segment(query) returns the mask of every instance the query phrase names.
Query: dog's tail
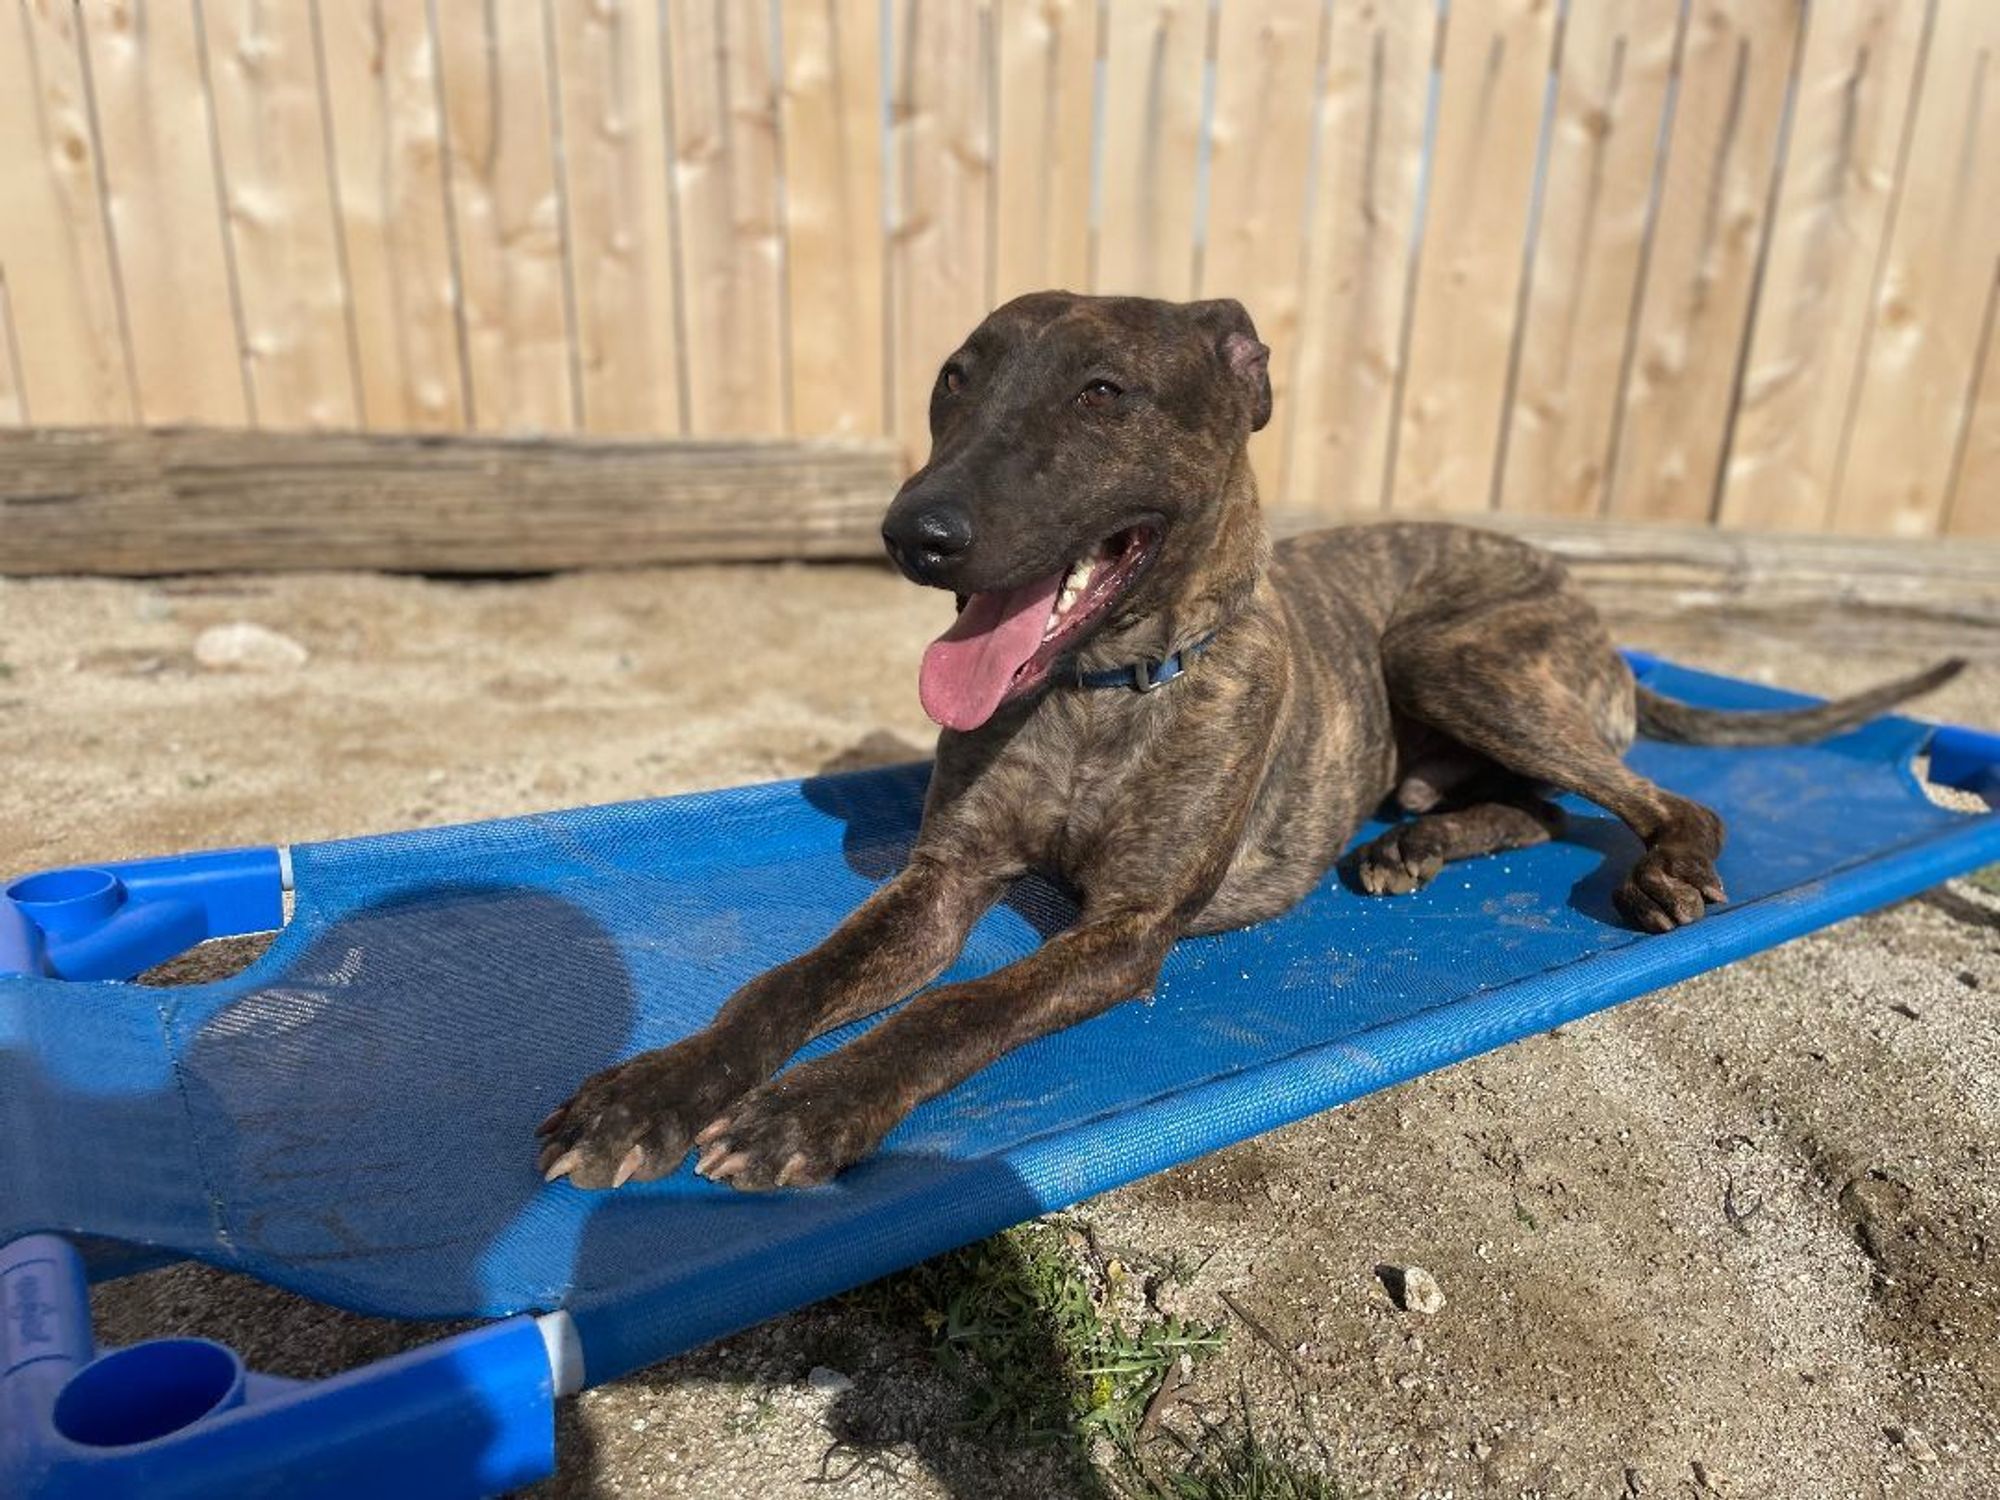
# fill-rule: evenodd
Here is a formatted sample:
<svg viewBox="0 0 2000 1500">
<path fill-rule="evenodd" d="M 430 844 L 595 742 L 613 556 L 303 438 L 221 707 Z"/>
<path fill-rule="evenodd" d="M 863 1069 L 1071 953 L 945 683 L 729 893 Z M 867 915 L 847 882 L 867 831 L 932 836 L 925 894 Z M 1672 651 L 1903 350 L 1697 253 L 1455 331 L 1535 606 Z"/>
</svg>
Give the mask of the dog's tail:
<svg viewBox="0 0 2000 1500">
<path fill-rule="evenodd" d="M 1701 708 L 1666 698 L 1639 684 L 1636 693 L 1639 734 L 1653 739 L 1685 744 L 1719 746 L 1766 746 L 1800 744 L 1826 738 L 1858 726 L 1906 700 L 1938 688 L 1958 675 L 1967 663 L 1961 658 L 1950 658 L 1910 676 L 1885 683 L 1852 696 L 1801 709 L 1758 711 L 1732 711 Z"/>
</svg>

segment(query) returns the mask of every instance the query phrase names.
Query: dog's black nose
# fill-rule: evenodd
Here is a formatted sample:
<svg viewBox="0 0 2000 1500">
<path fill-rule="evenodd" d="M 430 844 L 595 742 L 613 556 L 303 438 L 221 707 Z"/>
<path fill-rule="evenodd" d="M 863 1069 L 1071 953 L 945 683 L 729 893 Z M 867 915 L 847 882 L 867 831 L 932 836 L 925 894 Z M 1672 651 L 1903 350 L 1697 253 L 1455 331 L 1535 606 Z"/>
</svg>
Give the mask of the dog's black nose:
<svg viewBox="0 0 2000 1500">
<path fill-rule="evenodd" d="M 910 527 L 917 550 L 948 558 L 963 552 L 971 545 L 972 531 L 969 517 L 961 510 L 946 503 L 923 509 L 914 517 Z"/>
<path fill-rule="evenodd" d="M 970 548 L 973 538 L 970 518 L 963 510 L 947 502 L 934 504 L 888 517 L 883 528 L 884 542 L 895 561 L 907 573 L 923 581 Z"/>
</svg>

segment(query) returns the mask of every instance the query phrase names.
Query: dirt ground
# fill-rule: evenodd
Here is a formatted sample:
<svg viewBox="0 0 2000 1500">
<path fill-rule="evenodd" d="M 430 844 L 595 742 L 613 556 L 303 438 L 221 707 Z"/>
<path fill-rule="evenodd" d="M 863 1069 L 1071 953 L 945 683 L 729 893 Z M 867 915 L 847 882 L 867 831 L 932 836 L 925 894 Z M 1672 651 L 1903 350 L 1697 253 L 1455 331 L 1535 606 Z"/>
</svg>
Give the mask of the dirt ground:
<svg viewBox="0 0 2000 1500">
<path fill-rule="evenodd" d="M 1227 1346 L 1156 1405 L 1143 1440 L 1167 1483 L 1249 1428 L 1293 1487 L 1328 1475 L 1332 1493 L 1428 1496 L 2000 1496 L 2000 899 L 1967 881 L 1091 1201 L 1066 1217 L 1102 1276 L 1130 1266 L 1152 1308 L 1228 1330 Z M 225 844 L 306 840 L 736 783 L 923 753 L 930 736 L 913 692 L 917 654 L 949 607 L 873 568 L 778 566 L 465 583 L 355 575 L 210 580 L 0 582 L 0 871 Z M 554 1495 L 1104 1495 L 1125 1482 L 1103 1445 L 1074 1432 L 1036 1443 L 958 1420 L 966 1379 L 924 1356 L 924 1334 L 866 1296 L 802 1312 L 568 1403 Z M 1980 622 L 1922 628 L 1828 610 L 1780 619 L 1714 606 L 1619 616 L 1621 638 L 1695 663 L 1829 693 L 1920 664 L 1949 640 L 1976 668 L 1927 706 L 1935 715 L 2000 726 L 2000 630 Z M 181 1266 L 99 1292 L 107 1339 L 199 1330 L 281 1373 L 322 1374 L 435 1333 L 348 1316 L 222 1274 Z M 204 628 L 241 621 L 268 626 L 306 648 L 303 663 L 204 666 L 194 648 Z M 1447 1299 L 1432 1315 L 1397 1309 L 1375 1271 L 1381 1263 L 1427 1267 Z"/>
</svg>

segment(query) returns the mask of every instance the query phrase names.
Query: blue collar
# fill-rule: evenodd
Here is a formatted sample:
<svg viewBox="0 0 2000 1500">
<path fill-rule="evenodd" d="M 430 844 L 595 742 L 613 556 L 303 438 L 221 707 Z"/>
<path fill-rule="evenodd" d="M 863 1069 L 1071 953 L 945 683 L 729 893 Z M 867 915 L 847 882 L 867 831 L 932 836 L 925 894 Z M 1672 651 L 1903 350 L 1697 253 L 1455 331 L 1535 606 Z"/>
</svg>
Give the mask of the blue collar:
<svg viewBox="0 0 2000 1500">
<path fill-rule="evenodd" d="M 1139 662 L 1128 666 L 1076 673 L 1079 686 L 1095 689 L 1125 687 L 1141 693 L 1148 693 L 1183 674 L 1195 658 L 1212 643 L 1217 632 L 1212 632 L 1156 663 Z"/>
</svg>

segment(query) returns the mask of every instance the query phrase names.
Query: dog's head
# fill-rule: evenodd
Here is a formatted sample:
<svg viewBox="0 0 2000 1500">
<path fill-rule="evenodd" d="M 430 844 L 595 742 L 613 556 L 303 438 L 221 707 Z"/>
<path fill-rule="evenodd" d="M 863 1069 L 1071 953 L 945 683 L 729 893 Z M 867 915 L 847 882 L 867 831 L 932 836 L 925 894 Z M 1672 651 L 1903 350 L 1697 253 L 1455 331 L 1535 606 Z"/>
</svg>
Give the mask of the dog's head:
<svg viewBox="0 0 2000 1500">
<path fill-rule="evenodd" d="M 884 543 L 906 576 L 960 596 L 960 619 L 926 654 L 921 685 L 926 711 L 947 728 L 976 729 L 1004 702 L 1038 687 L 1054 664 L 1108 624 L 1150 608 L 1150 567 L 1180 532 L 1213 524 L 1246 441 L 1272 414 L 1267 352 L 1242 305 L 1227 299 L 1186 304 L 1049 292 L 1022 297 L 993 312 L 941 367 L 930 401 L 931 456 L 902 488 L 883 522 Z"/>
</svg>

